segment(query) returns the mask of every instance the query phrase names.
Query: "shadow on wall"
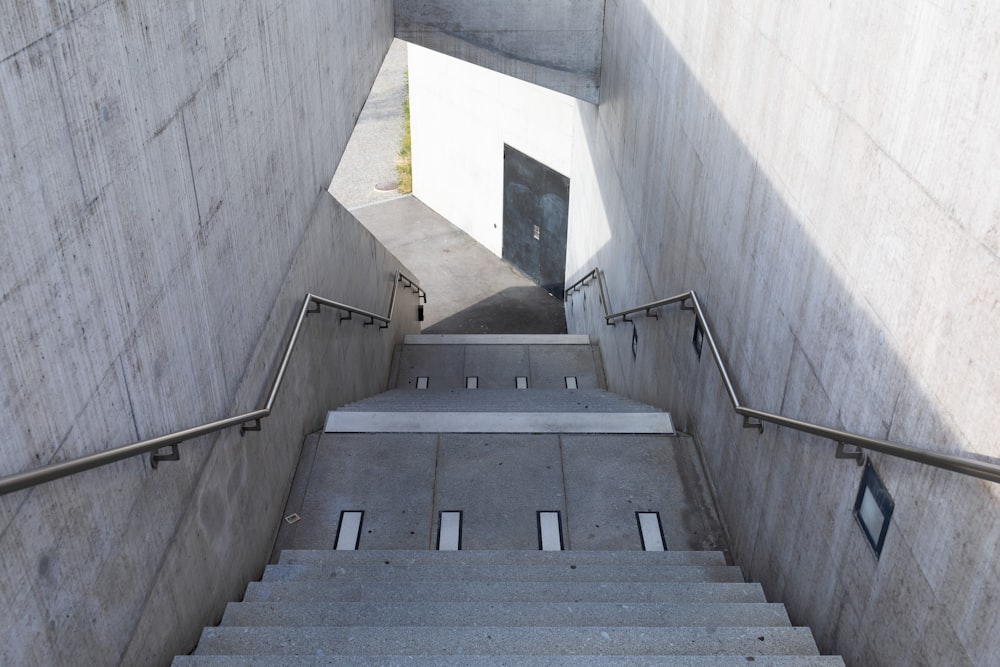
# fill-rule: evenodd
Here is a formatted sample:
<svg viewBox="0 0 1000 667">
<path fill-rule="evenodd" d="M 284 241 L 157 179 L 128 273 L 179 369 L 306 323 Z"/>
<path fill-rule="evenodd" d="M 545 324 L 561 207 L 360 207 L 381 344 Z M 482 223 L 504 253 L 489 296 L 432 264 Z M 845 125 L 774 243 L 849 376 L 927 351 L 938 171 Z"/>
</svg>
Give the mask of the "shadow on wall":
<svg viewBox="0 0 1000 667">
<path fill-rule="evenodd" d="M 507 288 L 437 322 L 422 331 L 428 334 L 557 334 L 566 332 L 566 320 L 562 302 L 548 294 L 540 287 L 521 286 Z"/>
<path fill-rule="evenodd" d="M 789 93 L 751 97 L 730 116 L 746 130 L 742 139 L 660 27 L 664 20 L 637 3 L 608 2 L 600 107 L 579 104 L 583 134 L 575 139 L 567 282 L 597 265 L 606 271 L 613 308 L 619 310 L 695 288 L 700 295 L 740 396 L 748 405 L 868 435 L 993 461 L 998 459 L 970 453 L 969 437 L 996 431 L 992 414 L 958 428 L 944 406 L 926 393 L 906 362 L 927 345 L 916 333 L 931 316 L 955 318 L 966 302 L 930 305 L 923 297 L 943 288 L 925 276 L 942 272 L 907 264 L 918 255 L 954 264 L 945 247 L 962 243 L 959 234 L 937 236 L 907 229 L 915 209 L 940 206 L 907 174 L 894 181 L 892 157 L 873 153 L 869 134 L 836 107 L 825 117 Z M 601 345 L 611 389 L 672 410 L 680 427 L 694 433 L 704 452 L 736 558 L 751 579 L 762 581 L 770 598 L 786 602 L 794 623 L 810 624 L 823 651 L 842 653 L 850 664 L 984 663 L 995 650 L 1000 604 L 979 582 L 1000 579 L 1000 531 L 986 518 L 996 516 L 1000 489 L 989 483 L 879 455 L 871 457 L 897 503 L 882 559 L 875 561 L 851 514 L 862 469 L 833 457 L 834 443 L 767 425 L 763 435 L 741 429 L 708 354 L 699 362 L 691 344 L 694 318 L 679 309 L 664 309 L 659 316 L 605 327 L 595 286 L 570 296 L 565 310 L 571 332 L 589 332 Z M 972 359 L 984 347 L 973 335 L 933 354 Z M 943 271 L 957 282 L 952 293 L 981 294 L 983 276 Z M 794 146 L 798 125 L 787 126 L 790 108 L 812 139 L 811 146 Z M 581 248 L 605 222 L 609 228 L 604 245 Z M 800 191 L 791 187 L 782 165 L 791 164 Z M 706 39 L 725 40 L 724 31 L 705 30 Z M 978 388 L 989 395 L 989 379 L 980 373 Z M 981 336 L 990 329 L 982 313 L 977 328 Z M 937 393 L 951 389 L 941 380 Z"/>
</svg>

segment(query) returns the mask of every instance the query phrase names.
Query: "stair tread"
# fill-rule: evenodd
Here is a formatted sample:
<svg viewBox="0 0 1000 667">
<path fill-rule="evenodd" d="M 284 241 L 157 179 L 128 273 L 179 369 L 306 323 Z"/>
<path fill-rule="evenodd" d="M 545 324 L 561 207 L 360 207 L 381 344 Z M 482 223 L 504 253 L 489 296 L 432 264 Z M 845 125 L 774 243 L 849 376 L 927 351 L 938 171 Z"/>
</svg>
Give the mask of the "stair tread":
<svg viewBox="0 0 1000 667">
<path fill-rule="evenodd" d="M 342 665 L 357 667 L 466 667 L 471 664 L 480 667 L 510 667 L 515 664 L 533 667 L 632 667 L 637 663 L 634 655 L 574 655 L 570 656 L 548 655 L 536 656 L 467 654 L 463 655 L 406 656 L 381 655 L 267 656 L 228 656 L 197 655 L 176 657 L 172 664 L 176 667 L 326 667 Z M 647 655 L 642 657 L 642 664 L 651 667 L 775 667 L 843 667 L 845 662 L 838 656 L 800 655 L 780 656 L 759 655 L 701 656 L 675 655 L 657 656 Z"/>
<path fill-rule="evenodd" d="M 601 389 L 510 389 L 392 389 L 341 407 L 337 412 L 367 412 L 378 411 L 401 412 L 424 411 L 451 412 L 528 412 L 663 413 L 659 408 Z"/>
<path fill-rule="evenodd" d="M 266 581 L 249 583 L 244 601 L 358 601 L 365 600 L 399 602 L 422 600 L 429 602 L 475 600 L 483 601 L 620 602 L 734 602 L 753 603 L 766 601 L 762 588 L 756 583 L 713 582 L 677 583 L 649 582 L 507 582 L 453 581 L 445 588 L 438 582 L 377 581 L 373 582 L 343 581 Z"/>
<path fill-rule="evenodd" d="M 383 627 L 379 626 L 329 627 L 259 627 L 208 627 L 204 631 L 195 654 L 261 655 L 271 654 L 290 655 L 340 654 L 435 655 L 483 654 L 488 655 L 544 655 L 548 654 L 615 655 L 818 655 L 810 629 L 793 627 L 725 627 L 709 628 L 687 627 L 622 627 L 600 626 L 576 627 Z"/>
<path fill-rule="evenodd" d="M 469 564 L 437 565 L 416 563 L 412 565 L 392 564 L 279 564 L 266 566 L 262 581 L 327 580 L 355 580 L 462 581 L 603 581 L 665 582 L 700 581 L 743 582 L 740 568 L 732 566 L 672 565 L 604 565 L 546 564 L 524 565 Z"/>
<path fill-rule="evenodd" d="M 637 564 L 664 565 L 727 565 L 724 554 L 718 551 L 683 551 L 679 550 L 663 551 L 599 551 L 595 550 L 559 551 L 524 550 L 475 550 L 453 551 L 419 550 L 369 550 L 343 551 L 316 549 L 285 550 L 281 553 L 278 564 L 374 563 L 383 565 L 387 561 L 401 565 L 426 564 L 480 564 L 484 563 L 519 564 L 597 564 L 614 565 Z"/>
<path fill-rule="evenodd" d="M 579 413 L 539 412 L 393 412 L 333 411 L 328 414 L 324 432 L 371 433 L 566 433 L 651 434 L 674 435 L 674 429 L 669 413 Z"/>
<path fill-rule="evenodd" d="M 409 334 L 404 337 L 404 345 L 584 345 L 589 346 L 591 342 L 588 335 L 558 334 Z"/>
<path fill-rule="evenodd" d="M 226 607 L 221 626 L 380 626 L 391 627 L 422 626 L 491 626 L 512 627 L 559 626 L 633 626 L 772 627 L 791 626 L 784 606 L 776 603 L 701 603 L 565 602 L 426 602 L 321 602 L 253 602 L 231 603 Z"/>
</svg>

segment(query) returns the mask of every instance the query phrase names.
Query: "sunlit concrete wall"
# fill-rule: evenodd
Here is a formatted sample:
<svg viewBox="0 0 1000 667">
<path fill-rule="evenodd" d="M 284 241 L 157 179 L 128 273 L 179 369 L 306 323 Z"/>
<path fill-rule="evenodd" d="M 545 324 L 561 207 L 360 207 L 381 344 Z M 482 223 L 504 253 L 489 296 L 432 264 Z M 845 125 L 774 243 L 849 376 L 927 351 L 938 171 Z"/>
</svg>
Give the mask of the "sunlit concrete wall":
<svg viewBox="0 0 1000 667">
<path fill-rule="evenodd" d="M 0 474 L 9 474 L 247 411 L 258 406 L 304 293 L 311 291 L 374 310 L 387 308 L 394 260 L 325 191 L 393 33 L 393 3 L 317 0 L 305 2 L 6 2 L 0 27 Z M 380 333 L 327 313 L 311 316 L 274 411 L 261 433 L 230 432 L 181 445 L 181 460 L 151 471 L 146 456 L 0 497 L 0 664 L 162 664 L 193 647 L 204 624 L 217 622 L 226 600 L 239 598 L 248 579 L 259 575 L 271 546 L 304 432 L 320 428 L 325 408 L 382 389 L 394 339 L 414 328 L 415 305 L 396 309 L 405 322 Z"/>
<path fill-rule="evenodd" d="M 576 104 L 572 98 L 415 45 L 409 45 L 409 66 L 413 184 L 415 196 L 499 256 L 503 253 L 503 220 L 504 143 L 509 145 L 563 174 L 569 175 L 572 159 L 573 131 L 577 123 Z"/>
<path fill-rule="evenodd" d="M 507 75 L 594 103 L 599 99 L 601 41 L 605 0 L 479 0 L 475 2 L 464 0 L 395 0 L 395 36 L 407 41 Z"/>
<path fill-rule="evenodd" d="M 743 399 L 752 406 L 860 433 L 976 458 L 1000 460 L 1000 418 L 994 404 L 1000 393 L 1000 192 L 996 175 L 1000 144 L 1000 13 L 989 3 L 743 3 L 607 1 L 600 108 L 579 104 L 582 131 L 575 134 L 567 275 L 572 279 L 597 265 L 606 271 L 613 307 L 621 309 L 692 289 L 699 293 Z M 738 564 L 775 599 L 786 602 L 794 623 L 811 625 L 823 650 L 842 653 L 852 665 L 982 665 L 994 663 L 1000 646 L 1000 521 L 1000 486 L 876 454 L 872 457 L 896 504 L 881 561 L 874 558 L 851 513 L 862 470 L 852 462 L 834 459 L 834 443 L 767 426 L 763 434 L 740 428 L 707 352 L 699 362 L 692 347 L 693 321 L 689 312 L 665 310 L 659 320 L 640 318 L 632 325 L 604 326 L 594 288 L 572 297 L 567 312 L 570 332 L 589 332 L 600 340 L 611 388 L 671 409 L 680 428 L 693 433 L 703 449 Z"/>
</svg>

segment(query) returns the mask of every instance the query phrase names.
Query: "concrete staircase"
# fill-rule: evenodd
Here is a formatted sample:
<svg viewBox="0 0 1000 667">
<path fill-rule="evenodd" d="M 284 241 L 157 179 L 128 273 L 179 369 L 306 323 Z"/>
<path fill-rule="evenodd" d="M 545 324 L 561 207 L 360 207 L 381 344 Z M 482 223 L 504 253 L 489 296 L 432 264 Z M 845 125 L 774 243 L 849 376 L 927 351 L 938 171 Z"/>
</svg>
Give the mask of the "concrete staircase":
<svg viewBox="0 0 1000 667">
<path fill-rule="evenodd" d="M 603 390 L 604 376 L 597 352 L 586 336 L 552 335 L 408 335 L 394 362 L 389 385 L 397 388 L 329 413 L 325 428 L 326 433 L 400 432 L 501 433 L 619 433 L 674 434 L 669 413 Z"/>
<path fill-rule="evenodd" d="M 277 543 L 285 548 L 257 582 L 250 582 L 243 601 L 229 604 L 219 626 L 205 628 L 194 655 L 175 658 L 174 665 L 748 665 L 843 665 L 839 657 L 819 656 L 810 629 L 792 626 L 782 604 L 767 603 L 760 585 L 747 583 L 719 550 L 693 550 L 712 543 L 713 524 L 705 498 L 680 498 L 702 485 L 698 476 L 666 413 L 605 391 L 599 358 L 584 337 L 463 337 L 411 336 L 397 353 L 388 392 L 329 413 L 324 434 L 308 440 L 288 505 L 300 528 L 284 524 Z M 447 510 L 462 510 L 462 550 L 439 551 Z M 346 543 L 339 535 L 347 509 L 366 517 Z M 543 535 L 542 513 L 553 515 L 557 526 L 556 551 Z M 638 516 L 655 509 L 660 534 L 651 540 Z"/>
<path fill-rule="evenodd" d="M 838 657 L 819 657 L 809 628 L 791 627 L 783 606 L 766 602 L 759 585 L 743 583 L 739 568 L 727 566 L 720 552 L 362 551 L 285 551 L 279 564 L 268 567 L 261 582 L 250 584 L 243 602 L 229 604 L 220 626 L 204 630 L 196 655 L 176 658 L 173 665 L 565 665 L 747 665 L 750 657 L 755 665 L 843 665 Z"/>
</svg>

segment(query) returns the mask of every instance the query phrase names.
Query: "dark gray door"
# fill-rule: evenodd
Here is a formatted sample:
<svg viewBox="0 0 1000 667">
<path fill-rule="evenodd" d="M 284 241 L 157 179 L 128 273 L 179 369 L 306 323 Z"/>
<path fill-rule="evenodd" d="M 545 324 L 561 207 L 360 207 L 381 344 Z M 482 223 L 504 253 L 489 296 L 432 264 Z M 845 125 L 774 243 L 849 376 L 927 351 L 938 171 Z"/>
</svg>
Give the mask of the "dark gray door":
<svg viewBox="0 0 1000 667">
<path fill-rule="evenodd" d="M 556 297 L 562 298 L 564 290 L 568 213 L 569 178 L 505 144 L 504 159 L 503 244 L 502 257 L 522 271 Z"/>
</svg>

